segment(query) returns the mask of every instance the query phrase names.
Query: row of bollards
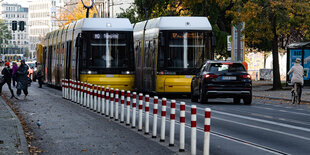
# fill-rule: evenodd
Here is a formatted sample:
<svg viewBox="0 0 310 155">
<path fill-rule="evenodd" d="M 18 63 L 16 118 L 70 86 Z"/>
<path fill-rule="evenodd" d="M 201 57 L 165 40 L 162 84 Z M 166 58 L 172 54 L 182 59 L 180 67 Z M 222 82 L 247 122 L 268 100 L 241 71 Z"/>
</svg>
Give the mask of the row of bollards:
<svg viewBox="0 0 310 155">
<path fill-rule="evenodd" d="M 126 121 L 125 118 L 125 90 L 120 90 L 120 112 L 119 109 L 119 90 L 107 87 L 94 85 L 90 83 L 72 80 L 70 79 L 62 79 L 62 94 L 63 98 L 70 100 L 82 106 L 101 114 L 126 124 L 127 126 L 136 127 L 136 119 L 137 93 L 128 91 L 126 93 Z M 149 107 L 149 95 L 145 95 L 143 103 L 143 94 L 139 92 L 138 97 L 138 131 L 143 131 L 143 104 L 144 106 L 144 129 L 145 134 L 149 134 L 150 130 L 149 128 L 150 124 L 149 120 L 150 116 Z M 197 110 L 196 105 L 191 105 L 191 154 L 196 155 L 197 137 L 197 128 L 196 124 L 197 118 Z M 204 134 L 203 155 L 209 155 L 210 138 L 210 122 L 211 110 L 208 108 L 205 109 Z M 181 152 L 185 151 L 185 102 L 180 102 L 180 138 L 179 151 Z M 170 116 L 170 125 L 169 146 L 174 146 L 175 128 L 176 101 L 171 99 Z M 160 141 L 165 142 L 166 119 L 167 103 L 167 98 L 162 98 L 161 109 L 161 118 Z M 158 103 L 158 97 L 154 95 L 153 106 L 153 121 L 152 138 L 157 138 Z M 132 117 L 130 115 L 131 107 L 132 109 Z"/>
</svg>

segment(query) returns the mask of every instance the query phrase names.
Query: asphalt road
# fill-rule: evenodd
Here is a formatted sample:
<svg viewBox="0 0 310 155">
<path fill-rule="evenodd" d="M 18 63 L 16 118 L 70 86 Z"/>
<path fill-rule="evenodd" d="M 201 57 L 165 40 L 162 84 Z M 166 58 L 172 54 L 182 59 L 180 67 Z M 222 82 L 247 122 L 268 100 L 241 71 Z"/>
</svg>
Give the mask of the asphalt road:
<svg viewBox="0 0 310 155">
<path fill-rule="evenodd" d="M 169 96 L 167 104 L 166 142 L 160 144 L 158 139 L 152 140 L 149 135 L 138 134 L 137 129 L 131 129 L 109 118 L 98 114 L 74 103 L 61 98 L 61 91 L 54 89 L 45 87 L 42 89 L 36 88 L 34 84 L 29 90 L 31 95 L 24 101 L 15 101 L 14 104 L 18 105 L 20 110 L 30 123 L 37 138 L 36 145 L 43 150 L 46 150 L 48 154 L 57 154 L 67 152 L 71 154 L 78 154 L 82 153 L 89 154 L 173 154 L 170 148 L 166 147 L 169 136 L 170 101 L 173 97 L 177 102 L 177 108 L 179 109 L 181 100 L 186 102 L 186 150 L 188 154 L 190 150 L 190 106 L 193 104 L 197 105 L 197 153 L 201 155 L 203 148 L 203 134 L 204 112 L 204 108 L 211 108 L 211 136 L 210 153 L 215 155 L 234 154 L 238 155 L 243 154 L 247 155 L 276 154 L 309 154 L 310 150 L 309 144 L 310 140 L 310 107 L 307 105 L 291 105 L 286 101 L 272 100 L 257 98 L 253 98 L 253 105 L 233 104 L 232 99 L 212 99 L 209 104 L 192 103 L 189 98 Z M 179 112 L 177 109 L 176 115 L 176 132 L 175 134 L 176 146 L 171 149 L 177 150 L 179 135 Z M 42 127 L 38 129 L 35 123 L 39 118 L 42 123 Z M 158 120 L 157 137 L 159 137 L 160 131 L 160 114 Z M 152 115 L 153 101 L 151 97 L 150 102 L 150 113 Z M 153 117 L 150 114 L 150 132 L 152 128 Z M 161 100 L 159 100 L 159 113 L 161 112 Z M 138 110 L 136 113 L 138 119 Z"/>
</svg>

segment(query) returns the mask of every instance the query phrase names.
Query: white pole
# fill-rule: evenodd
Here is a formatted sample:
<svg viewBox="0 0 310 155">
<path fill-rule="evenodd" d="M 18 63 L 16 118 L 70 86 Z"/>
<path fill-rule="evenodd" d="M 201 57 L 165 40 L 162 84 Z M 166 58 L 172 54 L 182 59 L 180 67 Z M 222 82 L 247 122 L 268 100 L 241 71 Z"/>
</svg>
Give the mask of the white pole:
<svg viewBox="0 0 310 155">
<path fill-rule="evenodd" d="M 110 118 L 112 119 L 114 116 L 114 90 L 115 89 L 111 88 L 110 93 Z"/>
<path fill-rule="evenodd" d="M 181 103 L 180 108 L 180 147 L 179 151 L 182 152 L 186 151 L 185 150 L 185 102 L 181 102 L 180 105 Z"/>
<path fill-rule="evenodd" d="M 62 79 L 62 85 L 61 83 L 62 89 L 62 97 L 65 98 L 65 96 L 64 93 L 65 95 L 64 91 L 65 87 L 64 89 L 65 85 L 64 87 L 65 82 L 64 84 L 64 79 Z"/>
<path fill-rule="evenodd" d="M 69 88 L 68 91 L 68 100 L 71 100 L 71 79 L 69 79 L 68 88 Z"/>
<path fill-rule="evenodd" d="M 105 88 L 106 87 L 102 86 L 101 97 L 101 105 L 102 109 L 101 110 L 101 114 L 104 115 L 105 113 Z"/>
<path fill-rule="evenodd" d="M 138 117 L 139 115 L 138 122 L 138 131 L 142 131 L 142 119 L 143 105 L 143 94 L 141 93 L 139 93 L 139 105 L 138 109 L 139 107 L 139 112 Z"/>
<path fill-rule="evenodd" d="M 89 108 L 90 108 L 90 83 L 87 83 L 87 103 L 86 107 Z"/>
<path fill-rule="evenodd" d="M 176 101 L 174 100 L 171 101 L 171 105 L 170 120 L 170 137 L 169 146 L 174 146 L 174 142 L 175 130 L 175 115 Z"/>
<path fill-rule="evenodd" d="M 74 102 L 77 102 L 77 81 L 75 79 L 74 84 Z"/>
<path fill-rule="evenodd" d="M 78 81 L 77 84 L 77 103 L 80 104 L 80 81 Z"/>
<path fill-rule="evenodd" d="M 83 103 L 84 101 L 83 106 L 86 107 L 87 106 L 87 102 L 88 102 L 87 98 L 88 94 L 88 85 L 86 81 L 84 84 L 84 94 L 83 92 L 84 96 L 84 98 L 83 96 L 84 100 Z"/>
<path fill-rule="evenodd" d="M 97 85 L 94 85 L 94 108 L 93 106 L 94 111 L 97 111 L 97 92 L 98 88 Z"/>
<path fill-rule="evenodd" d="M 130 95 L 130 91 L 127 91 L 127 113 L 126 117 L 127 115 L 126 120 L 126 125 L 129 126 L 130 124 L 130 101 L 131 103 Z"/>
<path fill-rule="evenodd" d="M 136 92 L 133 92 L 133 98 L 132 111 L 133 109 L 132 114 L 132 128 L 135 128 L 136 126 Z"/>
<path fill-rule="evenodd" d="M 145 95 L 145 134 L 149 134 L 149 95 Z"/>
<path fill-rule="evenodd" d="M 162 104 L 161 119 L 161 128 L 160 141 L 163 142 L 165 141 L 165 133 L 166 117 L 166 98 L 162 98 Z"/>
<path fill-rule="evenodd" d="M 100 113 L 101 111 L 101 86 L 98 86 L 97 97 L 97 112 Z"/>
<path fill-rule="evenodd" d="M 117 121 L 119 118 L 119 89 L 116 89 L 115 94 L 115 120 Z"/>
<path fill-rule="evenodd" d="M 203 151 L 203 155 L 209 155 L 210 141 L 210 131 L 211 115 L 211 109 L 209 108 L 205 108 L 205 114 L 204 129 L 204 140 Z"/>
<path fill-rule="evenodd" d="M 94 89 L 93 88 L 93 84 L 90 84 L 90 109 L 93 110 L 93 93 Z"/>
<path fill-rule="evenodd" d="M 109 115 L 109 109 L 110 111 L 109 106 L 109 87 L 107 87 L 106 90 L 106 95 L 105 93 L 106 97 L 106 101 L 105 99 L 106 104 L 105 109 L 106 109 L 106 113 L 105 114 L 107 118 Z"/>
<path fill-rule="evenodd" d="M 83 94 L 84 90 L 84 82 L 81 82 L 80 93 L 80 105 L 83 105 L 84 103 L 84 92 Z"/>
<path fill-rule="evenodd" d="M 124 98 L 125 92 L 124 90 L 121 90 L 121 115 L 120 122 L 123 123 L 124 123 L 124 104 L 125 96 Z"/>
<path fill-rule="evenodd" d="M 196 110 L 197 112 L 196 107 L 196 105 L 191 105 L 191 155 L 196 155 L 196 144 L 197 138 L 196 131 L 197 133 L 196 128 L 196 123 L 197 119 L 196 112 L 197 114 Z"/>
<path fill-rule="evenodd" d="M 153 127 L 152 134 L 152 138 L 156 138 L 157 136 L 157 120 L 158 106 L 158 97 L 156 96 L 154 96 L 154 100 L 153 115 Z"/>
</svg>

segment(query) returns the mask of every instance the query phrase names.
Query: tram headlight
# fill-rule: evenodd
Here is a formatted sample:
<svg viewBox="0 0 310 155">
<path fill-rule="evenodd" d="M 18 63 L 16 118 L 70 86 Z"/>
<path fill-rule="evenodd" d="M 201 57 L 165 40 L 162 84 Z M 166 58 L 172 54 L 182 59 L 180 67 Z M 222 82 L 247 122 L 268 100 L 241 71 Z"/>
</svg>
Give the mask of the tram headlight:
<svg viewBox="0 0 310 155">
<path fill-rule="evenodd" d="M 134 72 L 132 71 L 122 71 L 121 74 L 134 74 Z"/>
<path fill-rule="evenodd" d="M 89 74 L 97 74 L 97 71 L 90 71 L 90 70 L 86 73 Z"/>
</svg>

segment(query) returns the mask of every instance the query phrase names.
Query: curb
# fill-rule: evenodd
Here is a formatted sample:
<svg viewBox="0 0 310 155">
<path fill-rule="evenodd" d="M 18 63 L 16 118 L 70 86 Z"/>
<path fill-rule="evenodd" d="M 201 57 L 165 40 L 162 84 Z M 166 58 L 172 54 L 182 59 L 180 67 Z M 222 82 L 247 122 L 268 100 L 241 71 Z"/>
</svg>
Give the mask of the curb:
<svg viewBox="0 0 310 155">
<path fill-rule="evenodd" d="M 251 95 L 254 97 L 269 98 L 269 99 L 280 100 L 291 101 L 291 99 L 282 98 L 276 97 L 269 97 L 257 95 Z M 301 102 L 303 102 L 310 103 L 310 101 L 305 100 L 301 100 Z"/>
<path fill-rule="evenodd" d="M 1 105 L 2 103 L 7 109 L 11 115 L 13 117 L 15 121 L 15 125 L 17 126 L 17 131 L 16 136 L 18 140 L 19 138 L 19 143 L 21 144 L 17 147 L 19 151 L 23 151 L 23 153 L 21 154 L 29 155 L 29 151 L 27 145 L 28 147 L 26 140 L 23 129 L 20 122 L 18 118 L 9 106 L 5 103 L 1 97 L 0 98 Z"/>
</svg>

